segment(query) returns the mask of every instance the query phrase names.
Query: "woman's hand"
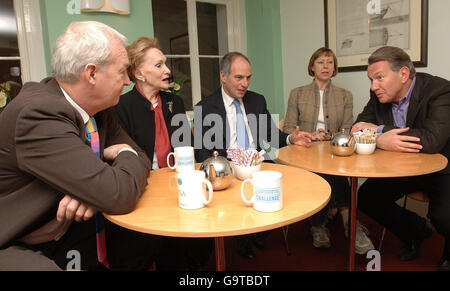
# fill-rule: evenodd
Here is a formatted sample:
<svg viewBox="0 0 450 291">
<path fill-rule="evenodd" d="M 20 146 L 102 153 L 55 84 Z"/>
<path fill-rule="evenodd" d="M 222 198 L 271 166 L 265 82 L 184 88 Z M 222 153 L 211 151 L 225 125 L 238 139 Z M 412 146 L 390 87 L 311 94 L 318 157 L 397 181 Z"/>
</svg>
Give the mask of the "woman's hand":
<svg viewBox="0 0 450 291">
<path fill-rule="evenodd" d="M 326 141 L 331 139 L 331 137 L 329 133 L 323 129 L 320 129 L 315 132 L 312 133 L 311 141 Z"/>
<path fill-rule="evenodd" d="M 307 132 L 301 132 L 299 126 L 297 126 L 295 131 L 290 137 L 291 144 L 301 145 L 304 146 L 309 147 L 311 144 L 311 134 Z"/>
</svg>

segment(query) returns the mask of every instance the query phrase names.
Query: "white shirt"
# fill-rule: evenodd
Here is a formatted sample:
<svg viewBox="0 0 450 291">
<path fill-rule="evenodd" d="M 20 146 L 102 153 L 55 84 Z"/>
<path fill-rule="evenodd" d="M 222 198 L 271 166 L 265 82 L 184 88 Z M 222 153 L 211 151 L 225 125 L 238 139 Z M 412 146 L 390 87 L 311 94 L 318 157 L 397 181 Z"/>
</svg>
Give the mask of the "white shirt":
<svg viewBox="0 0 450 291">
<path fill-rule="evenodd" d="M 236 119 L 236 108 L 234 104 L 233 105 L 234 98 L 230 97 L 224 90 L 222 85 L 222 95 L 224 103 L 228 121 L 230 126 L 230 144 L 228 148 L 233 149 L 237 148 Z M 248 135 L 250 148 L 257 148 L 253 141 L 253 138 L 249 127 L 245 109 L 242 99 L 238 99 L 243 116 L 246 126 L 246 130 Z M 286 140 L 287 144 L 289 145 L 291 144 L 290 139 L 290 134 Z"/>
<path fill-rule="evenodd" d="M 236 121 L 236 106 L 232 103 L 235 99 L 231 97 L 226 93 L 222 86 L 222 95 L 228 120 L 230 127 L 230 141 L 229 148 L 234 149 L 238 147 L 237 144 Z M 253 142 L 253 138 L 249 127 L 247 118 L 245 108 L 243 104 L 242 99 L 238 99 L 243 116 L 249 140 L 249 148 L 257 148 Z"/>
<path fill-rule="evenodd" d="M 323 99 L 324 91 L 322 90 L 320 90 L 320 95 L 319 108 L 318 123 L 317 121 L 316 131 L 320 129 L 324 129 L 325 131 L 325 122 L 323 106 Z"/>
</svg>

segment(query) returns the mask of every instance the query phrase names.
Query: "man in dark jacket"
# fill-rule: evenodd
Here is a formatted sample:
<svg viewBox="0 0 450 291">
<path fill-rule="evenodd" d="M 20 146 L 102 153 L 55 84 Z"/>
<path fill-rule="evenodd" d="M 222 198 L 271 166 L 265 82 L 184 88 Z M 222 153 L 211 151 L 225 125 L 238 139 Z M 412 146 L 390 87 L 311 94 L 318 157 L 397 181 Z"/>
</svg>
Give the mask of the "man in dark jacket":
<svg viewBox="0 0 450 291">
<path fill-rule="evenodd" d="M 448 159 L 450 154 L 450 81 L 423 73 L 416 73 L 410 58 L 403 50 L 393 47 L 383 47 L 374 52 L 369 59 L 368 76 L 371 81 L 371 97 L 363 111 L 358 117 L 352 129 L 352 133 L 367 128 L 378 131 L 377 147 L 384 150 L 414 153 L 440 153 Z M 445 246 L 442 258 L 438 264 L 439 270 L 449 270 L 450 256 L 450 200 L 450 168 L 448 164 L 445 169 L 437 173 L 414 177 L 383 179 L 368 179 L 359 189 L 358 208 L 383 225 L 401 239 L 405 244 L 400 250 L 397 255 L 400 260 L 407 261 L 420 257 L 420 246 L 424 239 L 431 236 L 432 230 L 425 219 L 412 212 L 397 205 L 395 201 L 409 193 L 421 191 L 427 194 L 430 199 L 429 216 L 437 231 L 445 237 Z"/>
<path fill-rule="evenodd" d="M 205 98 L 195 106 L 194 128 L 195 154 L 197 162 L 201 162 L 212 156 L 214 150 L 218 151 L 221 156 L 227 157 L 227 149 L 242 148 L 255 148 L 259 151 L 266 148 L 267 143 L 273 148 L 283 147 L 289 144 L 295 144 L 309 146 L 311 142 L 311 135 L 305 132 L 301 132 L 299 128 L 291 135 L 281 132 L 273 121 L 267 108 L 264 96 L 248 90 L 252 74 L 250 62 L 246 56 L 237 52 L 230 52 L 221 59 L 220 78 L 223 86 L 215 93 Z M 267 232 L 246 236 L 241 236 L 237 241 L 238 253 L 245 258 L 252 260 L 255 256 L 250 244 L 250 238 L 259 249 L 264 248 Z"/>
</svg>

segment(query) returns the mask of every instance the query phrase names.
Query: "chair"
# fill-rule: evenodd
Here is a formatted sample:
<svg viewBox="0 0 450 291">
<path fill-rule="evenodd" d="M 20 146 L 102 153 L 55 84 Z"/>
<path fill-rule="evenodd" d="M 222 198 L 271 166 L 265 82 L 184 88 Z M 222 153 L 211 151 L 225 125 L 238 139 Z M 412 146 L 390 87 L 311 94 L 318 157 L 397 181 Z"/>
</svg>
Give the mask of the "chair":
<svg viewBox="0 0 450 291">
<path fill-rule="evenodd" d="M 403 208 L 406 208 L 408 198 L 418 201 L 426 203 L 430 202 L 429 201 L 429 197 L 425 194 L 422 192 L 414 192 L 405 196 L 404 201 Z M 380 241 L 378 249 L 380 252 L 382 247 L 383 242 L 386 232 L 386 227 L 384 227 L 383 230 Z"/>
</svg>

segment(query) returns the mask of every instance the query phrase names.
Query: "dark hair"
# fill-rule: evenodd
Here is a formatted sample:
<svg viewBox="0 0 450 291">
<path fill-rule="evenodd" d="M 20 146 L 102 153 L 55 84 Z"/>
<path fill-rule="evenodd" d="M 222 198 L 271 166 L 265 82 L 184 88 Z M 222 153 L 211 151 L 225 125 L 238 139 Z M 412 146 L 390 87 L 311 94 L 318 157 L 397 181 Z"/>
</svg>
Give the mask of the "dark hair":
<svg viewBox="0 0 450 291">
<path fill-rule="evenodd" d="M 224 56 L 223 57 L 220 63 L 220 71 L 224 72 L 227 76 L 229 75 L 232 62 L 237 58 L 240 57 L 244 59 L 250 64 L 250 62 L 248 58 L 246 56 L 239 52 L 232 52 L 228 53 Z"/>
<path fill-rule="evenodd" d="M 403 50 L 397 47 L 387 46 L 375 50 L 372 54 L 367 61 L 369 66 L 377 62 L 382 61 L 387 61 L 390 67 L 394 72 L 398 72 L 402 67 L 406 67 L 410 70 L 410 74 L 409 78 L 412 79 L 415 77 L 416 73 L 415 68 L 408 54 Z"/>
<path fill-rule="evenodd" d="M 314 52 L 310 59 L 308 67 L 308 72 L 310 76 L 314 77 L 315 75 L 312 69 L 313 66 L 316 59 L 323 55 L 330 56 L 332 56 L 334 61 L 334 69 L 332 77 L 336 76 L 338 72 L 338 67 L 336 55 L 334 53 L 331 49 L 325 47 L 321 47 L 323 48 L 320 48 Z"/>
</svg>

